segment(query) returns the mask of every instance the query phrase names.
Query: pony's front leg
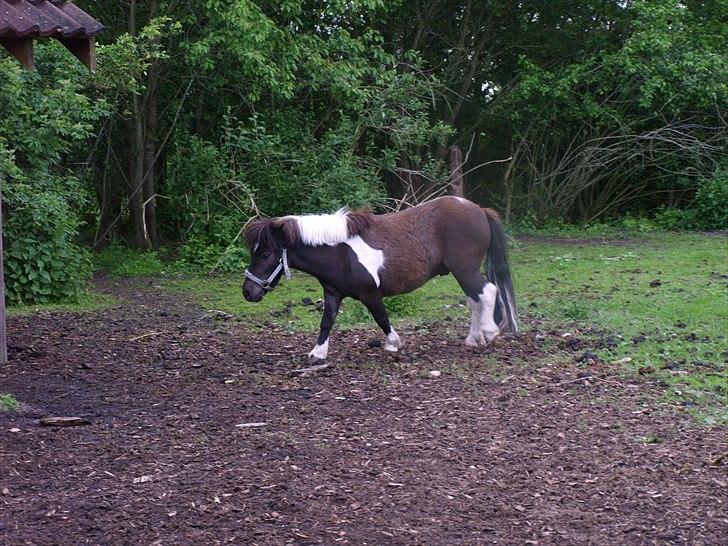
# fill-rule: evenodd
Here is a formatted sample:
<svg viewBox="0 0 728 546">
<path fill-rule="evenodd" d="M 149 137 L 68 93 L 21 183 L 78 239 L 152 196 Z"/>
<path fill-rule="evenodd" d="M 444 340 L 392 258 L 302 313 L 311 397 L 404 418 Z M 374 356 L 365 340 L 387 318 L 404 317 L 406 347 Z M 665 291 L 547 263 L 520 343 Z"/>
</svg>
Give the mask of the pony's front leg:
<svg viewBox="0 0 728 546">
<path fill-rule="evenodd" d="M 381 297 L 378 296 L 374 297 L 361 299 L 362 303 L 366 306 L 379 326 L 387 337 L 384 350 L 391 352 L 397 352 L 402 344 L 400 339 L 395 330 L 391 327 L 388 316 Z"/>
<path fill-rule="evenodd" d="M 334 324 L 342 299 L 340 295 L 336 294 L 331 291 L 324 288 L 324 309 L 320 327 L 320 331 L 316 346 L 309 352 L 309 360 L 325 360 L 328 354 L 330 333 Z"/>
</svg>

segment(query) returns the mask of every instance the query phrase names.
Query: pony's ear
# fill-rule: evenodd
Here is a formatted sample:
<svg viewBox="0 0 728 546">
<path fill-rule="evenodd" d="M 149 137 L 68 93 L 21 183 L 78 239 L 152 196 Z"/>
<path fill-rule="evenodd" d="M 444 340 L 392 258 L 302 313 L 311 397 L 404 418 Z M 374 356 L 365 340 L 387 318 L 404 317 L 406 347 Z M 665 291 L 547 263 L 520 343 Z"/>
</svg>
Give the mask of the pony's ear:
<svg viewBox="0 0 728 546">
<path fill-rule="evenodd" d="M 259 219 L 251 221 L 245 228 L 244 233 L 246 243 L 251 252 L 257 243 L 267 248 L 273 244 L 274 242 L 271 219 Z"/>
<path fill-rule="evenodd" d="M 297 222 L 294 218 L 285 217 L 272 220 L 272 224 L 273 230 L 277 232 L 276 235 L 280 234 L 283 244 L 287 246 L 291 246 L 298 242 L 300 238 L 300 234 Z"/>
</svg>

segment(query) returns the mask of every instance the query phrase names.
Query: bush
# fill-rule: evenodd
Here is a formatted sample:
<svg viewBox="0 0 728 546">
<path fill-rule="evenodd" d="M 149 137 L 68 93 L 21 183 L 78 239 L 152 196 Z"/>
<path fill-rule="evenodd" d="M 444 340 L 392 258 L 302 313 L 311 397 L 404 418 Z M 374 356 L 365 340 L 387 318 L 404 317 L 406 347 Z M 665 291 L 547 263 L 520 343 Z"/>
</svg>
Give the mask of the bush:
<svg viewBox="0 0 728 546">
<path fill-rule="evenodd" d="M 82 154 L 80 147 L 91 134 L 94 124 L 104 113 L 104 103 L 91 101 L 80 93 L 84 80 L 84 69 L 59 45 L 38 47 L 39 67 L 51 67 L 49 73 L 22 70 L 12 59 L 0 58 L 0 151 L 0 183 L 3 189 L 4 208 L 6 288 L 9 305 L 74 300 L 83 290 L 91 269 L 88 253 L 75 243 L 81 222 L 76 212 L 89 200 L 80 181 L 65 164 L 76 153 Z"/>
<path fill-rule="evenodd" d="M 679 230 L 723 230 L 728 229 L 728 166 L 719 166 L 711 176 L 702 180 L 696 192 L 692 207 L 684 209 L 668 208 L 659 209 L 655 217 L 655 222 L 664 229 Z"/>
<path fill-rule="evenodd" d="M 719 230 L 728 229 L 728 166 L 718 167 L 710 178 L 704 180 L 696 193 L 695 202 L 695 219 L 696 223 L 700 229 L 715 229 Z"/>
</svg>

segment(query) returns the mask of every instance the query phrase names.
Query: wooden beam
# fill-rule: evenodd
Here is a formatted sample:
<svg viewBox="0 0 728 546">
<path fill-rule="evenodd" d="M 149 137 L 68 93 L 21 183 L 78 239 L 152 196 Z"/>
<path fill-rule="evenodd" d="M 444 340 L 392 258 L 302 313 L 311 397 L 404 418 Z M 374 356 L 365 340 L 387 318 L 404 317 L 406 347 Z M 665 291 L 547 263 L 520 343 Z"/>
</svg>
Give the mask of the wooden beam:
<svg viewBox="0 0 728 546">
<path fill-rule="evenodd" d="M 83 38 L 58 38 L 59 41 L 92 72 L 96 72 L 95 38 L 91 37 L 85 37 Z"/>
<path fill-rule="evenodd" d="M 0 44 L 6 48 L 13 56 L 17 58 L 24 67 L 31 70 L 34 68 L 34 57 L 33 38 L 0 37 Z"/>
</svg>

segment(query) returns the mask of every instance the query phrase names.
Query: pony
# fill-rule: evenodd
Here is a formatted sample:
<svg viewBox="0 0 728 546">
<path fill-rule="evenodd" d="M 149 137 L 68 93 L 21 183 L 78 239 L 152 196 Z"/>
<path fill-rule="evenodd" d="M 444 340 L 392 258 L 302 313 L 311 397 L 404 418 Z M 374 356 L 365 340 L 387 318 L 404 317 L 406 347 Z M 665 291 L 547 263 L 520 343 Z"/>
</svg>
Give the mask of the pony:
<svg viewBox="0 0 728 546">
<path fill-rule="evenodd" d="M 386 336 L 385 351 L 397 352 L 403 343 L 391 325 L 383 301 L 384 297 L 411 292 L 436 276 L 452 274 L 469 300 L 471 311 L 470 331 L 464 342 L 470 346 L 487 345 L 502 333 L 517 331 L 515 297 L 506 252 L 506 238 L 497 212 L 460 197 L 444 196 L 401 211 L 383 214 L 344 209 L 335 213 L 256 219 L 245 227 L 245 239 L 251 254 L 251 262 L 245 273 L 243 295 L 247 301 L 258 302 L 278 284 L 283 275 L 290 279 L 290 267 L 316 277 L 324 290 L 323 313 L 317 343 L 308 355 L 310 360 L 325 360 L 329 350 L 329 337 L 342 301 L 347 296 L 362 302 Z M 485 261 L 485 276 L 480 267 Z"/>
</svg>

